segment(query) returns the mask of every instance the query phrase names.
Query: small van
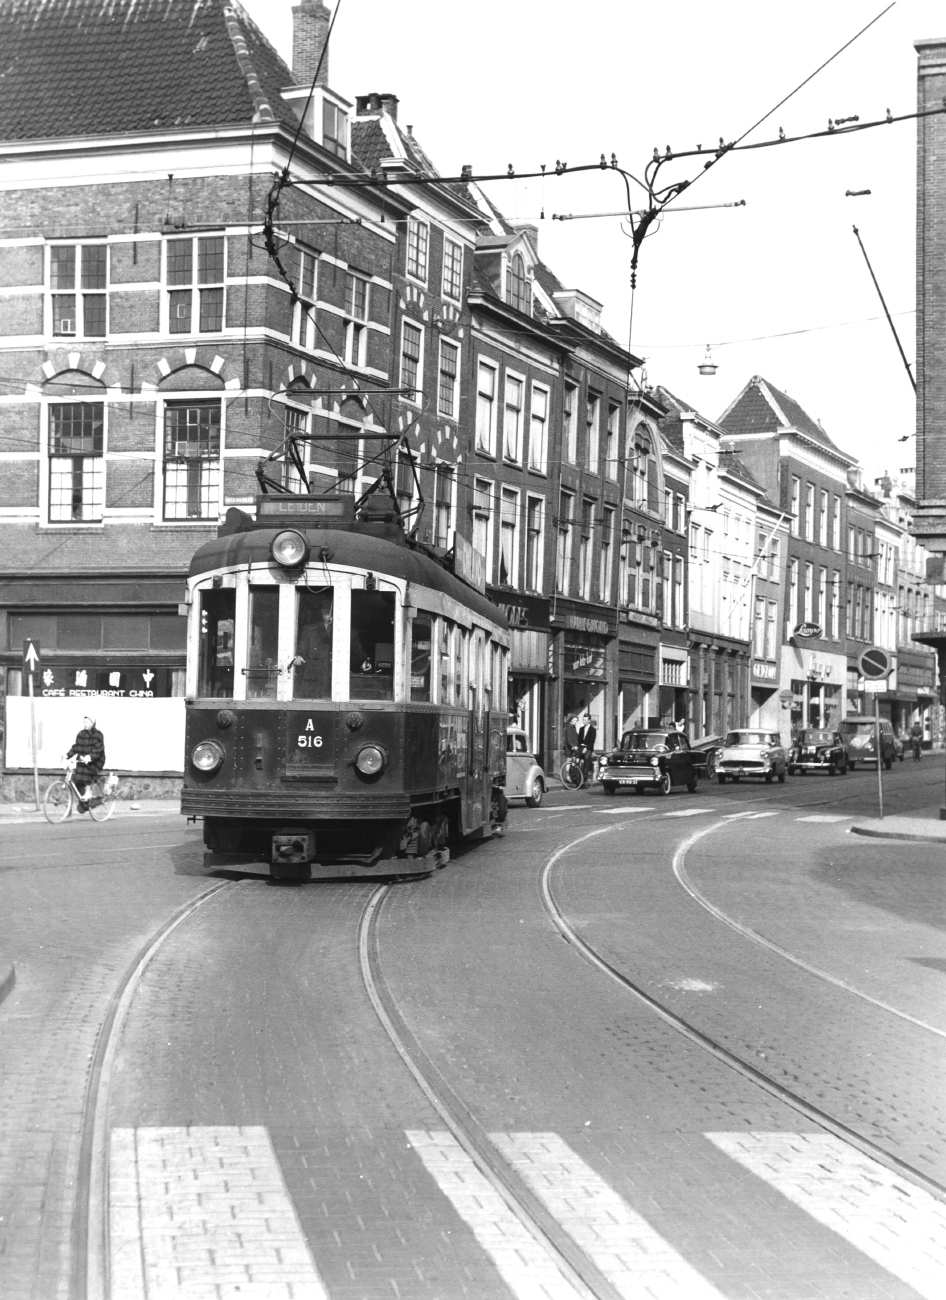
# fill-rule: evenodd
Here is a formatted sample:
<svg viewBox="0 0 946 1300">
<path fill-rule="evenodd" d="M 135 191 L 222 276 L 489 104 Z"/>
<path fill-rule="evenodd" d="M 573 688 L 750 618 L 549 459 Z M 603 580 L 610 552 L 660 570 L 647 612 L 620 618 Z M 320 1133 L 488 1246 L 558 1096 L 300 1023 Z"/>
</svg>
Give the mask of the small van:
<svg viewBox="0 0 946 1300">
<path fill-rule="evenodd" d="M 843 719 L 838 728 L 848 757 L 848 768 L 853 771 L 857 763 L 877 763 L 878 759 L 876 744 L 876 723 L 873 717 L 853 715 Z M 880 733 L 880 757 L 885 769 L 889 771 L 896 755 L 895 738 L 891 722 L 881 717 L 879 721 Z"/>
</svg>

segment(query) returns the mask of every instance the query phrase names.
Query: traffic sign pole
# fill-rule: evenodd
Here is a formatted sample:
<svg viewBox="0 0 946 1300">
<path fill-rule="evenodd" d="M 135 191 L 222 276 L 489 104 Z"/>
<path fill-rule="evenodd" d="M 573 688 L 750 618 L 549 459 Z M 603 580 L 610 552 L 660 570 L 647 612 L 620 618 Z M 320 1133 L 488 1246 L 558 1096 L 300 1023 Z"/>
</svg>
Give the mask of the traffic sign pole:
<svg viewBox="0 0 946 1300">
<path fill-rule="evenodd" d="M 883 804 L 882 761 L 880 724 L 879 693 L 874 693 L 875 715 L 875 745 L 877 757 L 877 775 L 878 789 L 879 819 L 883 820 L 884 813 Z"/>
<path fill-rule="evenodd" d="M 38 753 L 36 727 L 34 686 L 34 674 L 41 666 L 40 645 L 31 638 L 27 638 L 23 644 L 23 668 L 28 677 L 28 690 L 30 703 L 31 744 L 32 750 L 35 808 L 37 812 L 41 810 L 39 791 L 38 766 Z"/>
</svg>

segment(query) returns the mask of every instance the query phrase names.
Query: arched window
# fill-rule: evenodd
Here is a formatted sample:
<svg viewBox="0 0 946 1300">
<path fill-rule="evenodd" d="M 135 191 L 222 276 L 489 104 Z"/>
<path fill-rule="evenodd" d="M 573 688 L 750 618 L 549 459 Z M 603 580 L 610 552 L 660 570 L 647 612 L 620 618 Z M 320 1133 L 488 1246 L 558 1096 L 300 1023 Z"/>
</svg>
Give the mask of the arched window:
<svg viewBox="0 0 946 1300">
<path fill-rule="evenodd" d="M 523 312 L 530 314 L 529 307 L 529 287 L 522 255 L 517 252 L 507 264 L 507 300 L 510 305 Z"/>
<path fill-rule="evenodd" d="M 635 502 L 650 509 L 656 509 L 658 488 L 656 466 L 653 449 L 654 445 L 651 435 L 646 426 L 640 425 L 635 429 L 631 467 L 631 471 L 634 487 L 632 495 Z"/>
</svg>

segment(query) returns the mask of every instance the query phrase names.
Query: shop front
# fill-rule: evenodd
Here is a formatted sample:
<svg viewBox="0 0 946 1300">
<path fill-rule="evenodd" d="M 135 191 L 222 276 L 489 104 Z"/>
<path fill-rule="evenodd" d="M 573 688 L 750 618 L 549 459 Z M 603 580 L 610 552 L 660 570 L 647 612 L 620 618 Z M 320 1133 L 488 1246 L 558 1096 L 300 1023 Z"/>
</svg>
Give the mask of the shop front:
<svg viewBox="0 0 946 1300">
<path fill-rule="evenodd" d="M 689 733 L 693 739 L 714 735 L 724 735 L 732 728 L 744 727 L 748 723 L 750 651 L 749 642 L 717 635 L 697 632 L 691 634 L 690 655 L 691 687 Z"/>
<path fill-rule="evenodd" d="M 612 660 L 615 653 L 617 621 L 614 611 L 598 605 L 590 613 L 588 606 L 559 599 L 555 602 L 549 619 L 558 651 L 555 662 L 559 678 L 560 712 L 562 721 L 575 712 L 590 712 L 597 730 L 596 749 L 606 748 L 613 743 L 613 705 L 611 685 L 615 676 Z"/>
<path fill-rule="evenodd" d="M 686 646 L 661 643 L 659 647 L 659 681 L 658 704 L 661 725 L 686 727 L 688 714 L 689 680 L 689 661 Z"/>
<path fill-rule="evenodd" d="M 847 662 L 845 656 L 794 645 L 787 645 L 782 647 L 781 686 L 792 693 L 788 701 L 791 735 L 804 728 L 836 728 L 848 709 L 846 686 Z"/>
<path fill-rule="evenodd" d="M 531 746 L 540 764 L 547 768 L 551 757 L 548 726 L 550 661 L 549 603 L 547 599 L 516 593 L 512 599 L 508 589 L 489 588 L 487 593 L 508 618 L 510 630 L 509 712 L 511 721 L 527 732 Z"/>
<path fill-rule="evenodd" d="M 750 726 L 770 730 L 782 730 L 782 709 L 778 696 L 779 683 L 778 664 L 773 660 L 754 658 L 750 665 L 750 710 L 748 722 Z M 783 742 L 788 740 L 788 726 L 784 729 Z"/>
<path fill-rule="evenodd" d="M 636 727 L 658 726 L 660 722 L 660 632 L 658 627 L 634 623 L 621 627 L 619 646 L 618 685 L 618 716 L 621 732 Z"/>
</svg>

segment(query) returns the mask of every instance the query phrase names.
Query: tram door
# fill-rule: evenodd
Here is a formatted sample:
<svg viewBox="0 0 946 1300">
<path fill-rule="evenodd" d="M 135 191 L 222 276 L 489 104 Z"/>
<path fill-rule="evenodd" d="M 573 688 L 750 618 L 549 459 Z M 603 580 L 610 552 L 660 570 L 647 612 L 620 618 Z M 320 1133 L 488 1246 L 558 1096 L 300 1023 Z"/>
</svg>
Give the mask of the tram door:
<svg viewBox="0 0 946 1300">
<path fill-rule="evenodd" d="M 488 684 L 484 680 L 484 637 L 481 631 L 475 630 L 471 633 L 469 663 L 470 752 L 469 770 L 470 816 L 471 829 L 481 826 L 489 820 L 492 784 L 489 766 L 489 697 Z"/>
</svg>

